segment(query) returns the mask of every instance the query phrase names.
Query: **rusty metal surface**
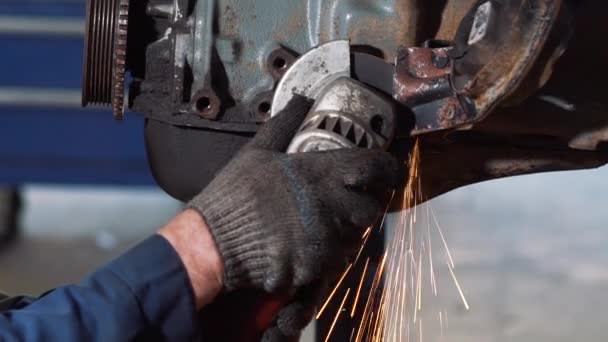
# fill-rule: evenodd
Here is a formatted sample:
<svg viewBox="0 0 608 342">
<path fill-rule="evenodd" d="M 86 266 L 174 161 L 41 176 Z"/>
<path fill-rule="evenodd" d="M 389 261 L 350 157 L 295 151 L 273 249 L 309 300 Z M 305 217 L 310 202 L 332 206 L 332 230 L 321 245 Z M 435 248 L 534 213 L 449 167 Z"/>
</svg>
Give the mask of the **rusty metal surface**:
<svg viewBox="0 0 608 342">
<path fill-rule="evenodd" d="M 434 49 L 424 48 L 405 48 L 400 50 L 397 60 L 394 87 L 395 85 L 394 94 L 395 99 L 404 104 L 410 106 L 441 99 L 452 94 L 449 77 L 451 60 L 447 54 L 451 47 Z"/>
<path fill-rule="evenodd" d="M 461 102 L 451 85 L 450 74 L 452 61 L 448 54 L 452 47 L 444 47 L 440 48 L 403 48 L 399 52 L 396 64 L 393 85 L 393 97 L 399 102 L 412 110 L 416 118 L 414 127 L 411 133 L 412 136 L 423 134 L 433 131 L 446 129 L 461 125 L 470 121 L 476 117 Z"/>
<path fill-rule="evenodd" d="M 440 11 L 432 14 L 441 16 L 440 24 L 435 33 L 435 39 L 444 40 L 452 40 L 455 36 L 463 18 L 479 0 L 445 0 L 443 6 Z"/>
<path fill-rule="evenodd" d="M 492 0 L 484 2 L 465 17 L 456 35 L 452 83 L 458 94 L 469 99 L 475 108 L 479 120 L 483 118 L 518 87 L 528 74 L 542 50 L 553 27 L 557 20 L 561 6 L 561 0 L 521 0 L 503 1 Z"/>
<path fill-rule="evenodd" d="M 552 75 L 543 86 L 524 101 L 505 107 L 498 108 L 490 115 L 467 130 L 458 130 L 447 132 L 439 132 L 421 137 L 423 148 L 423 186 L 430 198 L 453 189 L 470 184 L 492 179 L 540 172 L 573 170 L 599 167 L 608 163 L 608 99 L 604 85 L 608 77 L 608 70 L 604 67 L 608 57 L 608 45 L 598 43 L 598 38 L 608 36 L 608 25 L 603 25 L 604 14 L 608 12 L 608 3 L 587 2 L 571 8 L 573 19 L 573 31 L 567 51 L 554 64 L 546 65 Z M 548 50 L 555 49 L 553 44 Z"/>
<path fill-rule="evenodd" d="M 488 116 L 495 107 L 509 98 L 524 98 L 548 80 L 547 71 L 557 58 L 569 36 L 567 31 L 561 29 L 564 15 L 560 16 L 561 0 L 518 0 L 510 1 L 486 0 L 477 2 L 462 19 L 454 37 L 443 45 L 449 47 L 404 48 L 399 51 L 396 66 L 393 95 L 396 100 L 412 109 L 416 119 L 416 124 L 412 132 L 414 136 L 439 130 L 468 128 Z M 514 24 L 518 29 L 512 30 Z"/>
<path fill-rule="evenodd" d="M 543 145 L 533 146 L 535 141 L 514 141 L 498 140 L 494 137 L 482 136 L 477 136 L 469 141 L 453 142 L 449 145 L 426 141 L 422 147 L 423 154 L 421 163 L 422 183 L 425 198 L 430 199 L 460 187 L 489 180 L 520 175 L 544 172 L 586 169 L 599 167 L 608 163 L 608 154 L 585 151 L 574 151 L 566 149 L 553 149 Z"/>
<path fill-rule="evenodd" d="M 608 12 L 608 2 L 593 2 L 533 0 L 501 1 L 531 6 L 537 10 L 537 15 L 514 17 L 501 24 L 504 43 L 488 50 L 490 63 L 481 68 L 473 63 L 471 78 L 459 83 L 460 95 L 473 98 L 477 107 L 491 114 L 458 129 L 419 135 L 423 148 L 424 187 L 430 198 L 454 188 L 490 179 L 538 172 L 597 167 L 607 162 L 606 145 L 608 138 L 608 99 L 604 85 L 608 77 L 605 67 L 608 56 L 608 45 L 602 43 L 608 32 L 608 25 L 604 25 L 604 14 Z M 292 3 L 282 2 L 272 11 L 265 11 L 264 6 L 242 1 L 232 8 L 227 0 L 221 6 L 223 18 L 219 30 L 223 37 L 216 37 L 217 54 L 238 94 L 248 94 L 235 104 L 234 111 L 244 109 L 242 116 L 224 111 L 212 125 L 206 120 L 173 112 L 164 101 L 146 102 L 143 97 L 139 103 L 169 116 L 150 116 L 180 126 L 210 127 L 228 131 L 252 131 L 268 117 L 257 110 L 271 95 L 277 75 L 269 67 L 270 56 L 280 44 L 296 56 L 314 44 L 343 36 L 355 37 L 353 50 L 382 56 L 386 60 L 392 61 L 385 48 L 374 49 L 398 37 L 398 46 L 413 46 L 429 38 L 454 39 L 463 18 L 479 0 L 447 0 L 435 5 L 411 1 L 306 1 L 299 3 L 298 14 L 289 14 Z M 213 149 L 229 143 L 214 140 L 213 145 L 197 141 L 196 160 L 190 155 L 181 167 L 207 171 L 210 160 L 218 157 L 213 151 L 206 152 L 204 148 Z M 421 79 L 439 77 L 446 71 L 434 65 L 427 55 L 420 65 L 406 70 L 410 75 L 400 75 L 413 84 Z M 576 28 L 568 49 L 562 57 L 563 41 L 554 37 L 566 37 L 566 31 L 550 31 L 549 25 L 569 27 L 568 21 L 560 22 L 565 9 L 572 10 Z M 246 21 L 255 21 L 255 25 L 267 25 L 280 13 L 285 19 L 285 25 L 266 27 L 254 38 L 252 32 L 244 32 Z M 394 5 L 401 9 L 395 15 L 403 21 L 399 27 L 380 27 L 382 14 Z M 416 91 L 404 91 L 402 101 L 420 104 Z M 208 179 L 204 177 L 192 177 L 197 180 L 188 186 L 197 191 Z M 361 23 L 375 21 L 364 17 L 366 13 L 376 13 L 375 22 L 367 32 Z M 193 140 L 195 135 L 212 135 L 210 131 L 186 130 Z M 441 17 L 440 22 L 422 25 L 424 18 Z M 166 42 L 158 42 L 158 54 L 169 49 Z M 450 112 L 435 109 L 441 118 L 450 118 Z M 330 19 L 347 14 L 359 19 L 347 23 L 345 17 Z M 242 43 L 245 50 L 235 49 L 234 41 Z M 255 76 L 260 82 L 246 89 L 245 85 L 251 85 Z M 368 66 L 358 67 L 355 59 L 355 74 Z M 526 26 L 535 34 L 520 33 Z M 411 141 L 404 140 L 397 143 L 405 147 Z M 479 57 L 481 53 L 472 53 L 468 58 Z M 496 103 L 509 108 L 488 106 Z M 226 150 L 224 154 L 233 154 L 235 150 Z M 378 73 L 381 80 L 385 79 L 384 73 Z M 475 59 L 461 59 L 460 63 Z"/>
<path fill-rule="evenodd" d="M 214 11 L 200 11 L 212 15 L 195 17 L 189 14 L 183 0 L 172 2 L 163 0 L 163 7 L 164 23 L 156 41 L 149 46 L 145 62 L 147 70 L 140 83 L 132 87 L 133 110 L 144 113 L 147 117 L 175 125 L 241 132 L 254 132 L 263 115 L 259 115 L 260 97 L 272 91 L 286 69 L 281 60 L 288 63 L 298 56 L 321 44 L 340 39 L 349 39 L 354 52 L 366 52 L 393 63 L 399 46 L 412 46 L 416 43 L 419 3 L 415 0 L 321 0 L 289 1 L 197 0 L 195 9 L 213 8 Z M 194 105 L 199 99 L 193 98 L 202 89 L 212 89 L 221 101 L 221 109 L 218 115 L 200 116 Z M 189 23 L 197 17 L 196 27 L 203 27 L 213 21 L 213 30 L 198 30 L 193 33 Z M 160 16 L 157 5 L 151 13 Z M 189 85 L 191 77 L 196 81 Z"/>
</svg>

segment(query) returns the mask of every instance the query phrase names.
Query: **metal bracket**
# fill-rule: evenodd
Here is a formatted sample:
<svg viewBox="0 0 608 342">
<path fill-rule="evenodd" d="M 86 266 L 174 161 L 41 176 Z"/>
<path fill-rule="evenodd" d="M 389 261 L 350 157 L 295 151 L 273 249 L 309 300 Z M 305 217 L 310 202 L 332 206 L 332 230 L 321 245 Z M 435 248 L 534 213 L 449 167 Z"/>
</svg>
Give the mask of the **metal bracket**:
<svg viewBox="0 0 608 342">
<path fill-rule="evenodd" d="M 516 0 L 508 1 L 489 0 L 478 2 L 461 23 L 453 43 L 430 41 L 422 48 L 402 48 L 398 55 L 394 80 L 394 96 L 396 100 L 412 109 L 416 118 L 415 127 L 412 132 L 412 136 L 448 129 L 467 128 L 483 119 L 500 103 L 506 99 L 522 84 L 543 48 L 559 12 L 561 0 Z M 517 30 L 510 29 L 518 26 Z"/>
</svg>

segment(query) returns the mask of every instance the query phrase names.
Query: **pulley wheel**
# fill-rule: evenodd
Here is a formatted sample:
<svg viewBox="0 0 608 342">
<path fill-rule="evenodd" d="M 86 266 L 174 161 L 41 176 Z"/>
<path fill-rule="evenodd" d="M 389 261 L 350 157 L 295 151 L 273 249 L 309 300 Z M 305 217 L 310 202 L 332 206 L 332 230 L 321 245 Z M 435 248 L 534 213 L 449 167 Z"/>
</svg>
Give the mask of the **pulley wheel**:
<svg viewBox="0 0 608 342">
<path fill-rule="evenodd" d="M 115 118 L 120 119 L 124 116 L 124 89 L 129 7 L 129 0 L 88 0 L 87 10 L 82 93 L 82 106 L 92 105 L 111 106 Z"/>
</svg>

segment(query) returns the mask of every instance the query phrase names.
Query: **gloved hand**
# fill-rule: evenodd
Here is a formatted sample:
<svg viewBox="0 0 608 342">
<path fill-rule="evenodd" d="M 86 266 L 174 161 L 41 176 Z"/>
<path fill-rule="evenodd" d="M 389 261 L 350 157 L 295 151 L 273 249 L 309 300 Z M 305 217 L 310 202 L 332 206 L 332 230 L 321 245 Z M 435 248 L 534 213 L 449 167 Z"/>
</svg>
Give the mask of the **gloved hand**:
<svg viewBox="0 0 608 342">
<path fill-rule="evenodd" d="M 204 218 L 215 240 L 224 265 L 223 283 L 227 292 L 243 288 L 258 288 L 270 293 L 292 289 L 298 290 L 321 281 L 324 274 L 342 266 L 350 251 L 355 250 L 365 228 L 373 224 L 383 210 L 387 196 L 405 175 L 397 161 L 387 153 L 375 150 L 349 149 L 310 153 L 288 154 L 284 152 L 307 113 L 308 103 L 302 99 L 296 99 L 281 113 L 264 125 L 257 134 L 216 177 L 205 190 L 189 203 L 189 207 L 197 210 Z"/>
<path fill-rule="evenodd" d="M 325 275 L 324 280 L 317 284 L 301 288 L 291 302 L 282 308 L 278 313 L 271 327 L 265 331 L 262 338 L 262 342 L 296 342 L 300 340 L 301 333 L 308 325 L 313 318 L 318 304 L 322 300 L 321 295 L 328 293 L 329 287 L 329 279 L 335 278 Z"/>
</svg>

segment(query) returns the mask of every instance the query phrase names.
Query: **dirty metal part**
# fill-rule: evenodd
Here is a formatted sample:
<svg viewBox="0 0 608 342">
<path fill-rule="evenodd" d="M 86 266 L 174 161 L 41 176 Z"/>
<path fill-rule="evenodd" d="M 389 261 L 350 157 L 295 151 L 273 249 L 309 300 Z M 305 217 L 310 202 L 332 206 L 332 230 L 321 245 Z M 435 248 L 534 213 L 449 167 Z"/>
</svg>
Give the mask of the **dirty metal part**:
<svg viewBox="0 0 608 342">
<path fill-rule="evenodd" d="M 608 140 L 608 100 L 605 89 L 602 85 L 608 77 L 608 72 L 604 65 L 608 57 L 608 46 L 597 44 L 597 37 L 608 36 L 608 25 L 601 25 L 604 19 L 603 13 L 608 10 L 608 3 L 598 4 L 587 2 L 570 11 L 571 18 L 563 23 L 564 28 L 573 29 L 567 50 L 560 47 L 559 40 L 544 54 L 549 57 L 557 53 L 561 57 L 552 63 L 551 58 L 544 58 L 546 65 L 540 65 L 538 74 L 549 73 L 548 80 L 541 90 L 527 100 L 499 110 L 475 126 L 473 130 L 495 135 L 507 135 L 512 134 L 522 137 L 540 136 L 547 137 L 560 143 L 563 148 L 587 151 L 604 151 Z"/>
<path fill-rule="evenodd" d="M 284 109 L 289 102 L 295 95 L 299 95 L 314 99 L 325 86 L 335 80 L 341 77 L 350 77 L 351 72 L 350 53 L 350 45 L 348 40 L 339 40 L 321 45 L 311 50 L 298 59 L 286 73 L 276 88 L 271 111 L 271 116 L 277 115 L 280 111 Z"/>
<path fill-rule="evenodd" d="M 608 34 L 603 13 L 608 12 L 608 2 L 586 2 L 578 4 L 573 14 L 576 29 L 568 48 L 560 59 L 559 43 L 549 47 L 549 37 L 539 55 L 535 60 L 545 80 L 551 74 L 542 68 L 554 69 L 549 82 L 534 82 L 525 94 L 535 94 L 524 101 L 519 101 L 506 108 L 499 106 L 483 119 L 457 129 L 433 132 L 417 135 L 424 147 L 425 187 L 429 194 L 438 195 L 451 189 L 495 177 L 547 171 L 544 161 L 561 159 L 570 162 L 554 163 L 552 169 L 567 170 L 573 168 L 595 167 L 606 163 L 608 97 L 601 86 L 607 78 L 605 64 L 608 59 L 608 45 L 597 43 Z M 273 91 L 272 85 L 262 91 L 262 84 L 272 84 L 274 80 L 264 69 L 270 53 L 283 45 L 296 54 L 303 54 L 318 43 L 308 41 L 309 37 L 351 38 L 351 45 L 360 45 L 363 39 L 352 31 L 335 30 L 329 26 L 320 25 L 335 34 L 311 35 L 301 18 L 302 11 L 288 12 L 299 18 L 292 31 L 282 30 L 290 25 L 272 27 L 258 20 L 269 17 L 268 13 L 256 14 L 258 21 L 253 22 L 253 15 L 240 17 L 239 13 L 269 12 L 258 2 L 254 5 L 242 0 L 238 5 L 255 11 L 236 11 L 237 25 L 226 25 L 228 12 L 220 10 L 218 29 L 223 34 L 215 38 L 216 51 L 227 78 L 242 90 L 247 83 L 252 90 L 246 100 L 235 100 L 234 108 L 245 108 L 243 117 L 223 110 L 216 121 L 202 120 L 197 114 L 194 121 L 187 115 L 181 115 L 165 97 L 176 92 L 170 85 L 173 76 L 172 61 L 163 59 L 167 55 L 172 56 L 175 47 L 172 42 L 174 30 L 164 39 L 167 28 L 174 23 L 158 21 L 160 35 L 147 46 L 148 57 L 138 63 L 147 67 L 147 73 L 136 73 L 136 81 L 142 89 L 135 95 L 136 105 L 156 124 L 147 126 L 149 152 L 157 162 L 153 167 L 163 188 L 185 201 L 209 182 L 213 175 L 239 148 L 232 140 L 244 143 L 262 121 L 252 109 L 262 94 Z M 447 0 L 438 12 L 425 15 L 441 17 L 437 31 L 427 35 L 418 33 L 421 21 L 417 11 L 411 22 L 412 36 L 406 39 L 396 39 L 398 46 L 415 46 L 415 39 L 422 41 L 434 36 L 439 39 L 453 39 L 466 13 L 476 13 L 470 9 L 482 3 L 477 0 Z M 361 66 L 361 55 L 375 62 L 371 55 L 354 53 L 351 67 L 355 78 L 367 85 L 384 77 L 379 67 Z M 263 48 L 243 49 L 224 37 L 238 37 L 231 41 L 252 42 L 253 46 L 262 47 L 261 40 L 251 38 L 257 26 L 265 44 L 270 36 L 282 43 Z M 530 168 L 501 168 L 504 172 L 485 172 L 482 165 L 503 165 L 508 156 L 514 166 L 525 162 Z M 348 6 L 332 11 L 314 10 L 319 16 L 310 18 L 310 22 L 331 22 L 331 16 L 356 3 L 352 1 Z M 392 61 L 386 53 L 385 42 L 369 39 L 367 45 L 382 52 L 370 54 Z M 561 106 L 539 99 L 538 95 L 560 99 Z M 245 61 L 257 71 L 243 73 Z M 283 11 L 293 3 L 282 1 L 277 6 Z M 365 34 L 380 36 L 375 25 Z M 434 67 L 441 67 L 441 58 L 431 58 Z M 544 7 L 537 5 L 538 12 L 533 17 L 540 18 Z M 510 35 L 514 25 L 510 24 L 503 32 Z M 245 32 L 245 22 L 251 22 L 251 32 Z M 226 93 L 228 88 L 217 87 L 218 94 Z M 534 93 L 539 85 L 546 83 L 539 93 Z M 496 102 L 504 104 L 512 95 Z M 546 56 L 557 59 L 548 64 Z M 268 23 L 276 23 L 277 18 L 269 18 Z M 518 149 L 518 155 L 508 154 L 514 149 Z M 328 9 L 335 2 L 325 1 Z M 228 2 L 222 2 L 218 8 L 224 8 Z M 193 146 L 187 152 L 182 146 Z M 468 43 L 469 31 L 464 34 Z M 396 57 L 396 48 L 392 53 L 392 58 Z M 490 146 L 494 154 L 483 146 Z M 179 170 L 179 177 L 175 177 L 175 170 Z M 511 53 L 507 48 L 496 48 Z M 556 19 L 554 28 L 561 23 Z M 189 31 L 182 27 L 181 34 Z M 364 6 L 359 6 L 362 16 Z M 567 6 L 561 5 L 560 12 Z M 163 2 L 173 5 L 173 1 Z M 200 128 L 211 127 L 216 130 Z"/>
<path fill-rule="evenodd" d="M 262 123 L 268 120 L 271 116 L 271 111 L 274 92 L 268 91 L 269 92 L 262 93 L 257 96 L 252 103 L 250 110 L 252 115 L 256 118 L 256 122 Z"/>
<path fill-rule="evenodd" d="M 432 33 L 432 37 L 441 40 L 453 40 L 463 19 L 480 0 L 446 0 L 439 10 L 431 14 L 440 18 L 437 23 L 436 31 Z"/>
<path fill-rule="evenodd" d="M 129 14 L 129 0 L 88 0 L 84 56 L 85 61 L 83 75 L 82 105 L 107 105 L 111 106 L 115 118 L 120 119 L 124 114 L 124 88 L 126 65 L 128 18 Z"/>
<path fill-rule="evenodd" d="M 201 117 L 207 119 L 212 120 L 216 119 L 220 109 L 221 102 L 216 93 L 211 89 L 200 89 L 193 97 L 193 104 L 194 108 Z"/>
<path fill-rule="evenodd" d="M 342 77 L 331 82 L 321 91 L 298 133 L 295 136 L 287 150 L 288 153 L 320 151 L 356 147 L 374 149 L 387 149 L 394 136 L 395 108 L 390 97 L 380 93 L 349 77 Z"/>
<path fill-rule="evenodd" d="M 270 73 L 278 82 L 283 76 L 296 60 L 295 56 L 284 48 L 280 48 L 273 51 L 269 56 L 267 62 L 267 68 Z"/>
<path fill-rule="evenodd" d="M 520 175 L 544 172 L 586 169 L 599 167 L 608 163 L 608 154 L 585 151 L 575 151 L 555 146 L 551 147 L 551 144 L 541 145 L 542 139 L 511 140 L 485 135 L 475 135 L 464 139 L 456 139 L 449 144 L 438 144 L 432 140 L 424 140 L 421 148 L 424 152 L 421 156 L 420 168 L 422 186 L 425 190 L 423 194 L 425 200 L 433 198 L 457 188 L 464 186 L 489 180 Z"/>
<path fill-rule="evenodd" d="M 213 51 L 213 39 L 214 17 L 216 1 L 197 1 L 192 15 L 193 31 L 191 46 L 192 52 L 189 56 L 187 50 L 188 38 L 181 35 L 176 36 L 176 51 L 174 68 L 178 69 L 177 72 L 185 69 L 188 63 L 192 71 L 192 82 L 190 92 L 191 103 L 193 104 L 200 117 L 209 120 L 217 120 L 221 108 L 222 102 L 213 88 L 213 74 L 211 73 L 213 53 L 204 53 Z M 180 94 L 174 93 L 173 103 L 179 104 L 181 98 Z M 175 88 L 186 90 L 187 85 L 181 84 Z M 199 104 L 208 104 L 208 106 L 199 106 Z M 179 12 L 175 16 L 184 15 Z"/>
<path fill-rule="evenodd" d="M 519 104 L 535 94 L 547 84 L 551 77 L 556 64 L 564 54 L 573 35 L 574 25 L 572 9 L 566 2 L 561 7 L 558 15 L 539 55 L 519 85 L 505 99 L 500 102 L 500 106 L 511 106 Z"/>
<path fill-rule="evenodd" d="M 208 184 L 214 175 L 238 150 L 253 134 L 247 133 L 237 133 L 224 130 L 212 130 L 172 125 L 160 120 L 148 120 L 146 127 L 146 141 L 147 149 L 156 180 L 163 189 L 173 196 L 184 201 L 188 200 Z M 356 80 L 384 94 L 390 94 L 392 90 L 392 78 L 395 67 L 378 57 L 363 53 L 352 53 L 352 74 Z M 268 115 L 259 113 L 260 104 L 265 109 L 268 103 L 272 104 L 273 90 L 260 95 L 254 99 L 247 113 L 261 122 L 265 121 Z M 382 127 L 381 131 L 391 126 L 384 126 L 379 124 L 377 119 L 372 123 L 372 127 Z M 384 132 L 383 137 L 389 137 L 390 133 Z M 401 125 L 394 124 L 396 129 Z M 399 113 L 399 119 L 404 116 Z"/>
<path fill-rule="evenodd" d="M 475 121 L 481 120 L 502 101 L 514 92 L 526 77 L 541 53 L 560 12 L 562 0 L 514 0 L 508 1 L 488 0 L 479 2 L 464 18 L 456 35 L 454 48 L 450 54 L 453 58 L 452 85 L 460 96 L 467 99 L 469 104 L 475 113 Z"/>
<path fill-rule="evenodd" d="M 155 37 L 144 45 L 145 49 L 129 55 L 129 69 L 134 76 L 130 91 L 130 108 L 150 118 L 178 126 L 204 128 L 237 132 L 255 132 L 260 122 L 259 117 L 252 109 L 262 94 L 273 91 L 291 61 L 315 47 L 335 40 L 348 39 L 352 45 L 391 63 L 395 60 L 397 47 L 404 45 L 413 46 L 416 37 L 418 1 L 414 0 L 308 0 L 300 2 L 268 0 L 196 0 L 142 0 L 131 4 L 144 7 L 136 17 L 142 20 L 142 25 L 132 25 L 131 31 L 145 31 L 155 33 Z M 213 89 L 221 101 L 220 111 L 214 121 L 201 117 L 195 109 L 193 95 L 202 89 Z M 276 58 L 277 54 L 288 63 L 284 68 Z M 141 40 L 133 39 L 130 44 L 138 44 Z M 209 23 L 213 23 L 212 29 L 205 30 Z"/>
<path fill-rule="evenodd" d="M 551 69 L 551 77 L 545 82 L 537 82 L 542 77 L 534 77 L 530 89 L 535 89 L 542 83 L 541 89 L 523 101 L 519 101 L 506 107 L 499 107 L 484 119 L 474 124 L 470 129 L 445 132 L 434 132 L 420 137 L 422 144 L 422 180 L 425 193 L 431 198 L 459 187 L 491 179 L 543 172 L 586 169 L 599 167 L 608 163 L 608 98 L 604 87 L 599 86 L 608 78 L 605 62 L 608 58 L 608 45 L 597 44 L 598 37 L 608 36 L 608 25 L 603 25 L 608 3 L 586 2 L 567 7 L 563 4 L 561 10 L 569 13 L 565 21 L 557 23 L 554 29 L 557 38 L 553 44 L 546 44 L 538 60 L 538 75 L 546 74 L 546 67 Z M 568 49 L 560 52 L 560 37 L 570 30 Z M 551 61 L 555 53 L 562 55 L 559 59 Z"/>
<path fill-rule="evenodd" d="M 413 107 L 422 103 L 426 103 L 441 99 L 453 95 L 449 78 L 450 72 L 449 65 L 450 61 L 444 63 L 442 62 L 438 68 L 436 61 L 447 58 L 450 48 L 431 49 L 425 48 L 405 48 L 400 51 L 397 61 L 394 86 L 395 86 L 395 98 L 406 105 Z"/>
<path fill-rule="evenodd" d="M 399 51 L 395 70 L 393 88 L 393 97 L 399 102 L 411 108 L 416 118 L 414 127 L 410 135 L 414 136 L 438 130 L 443 130 L 464 124 L 475 118 L 473 112 L 463 104 L 465 100 L 459 97 L 452 88 L 450 79 L 451 71 L 451 59 L 448 55 L 453 47 L 442 47 L 436 48 L 425 47 L 421 48 L 404 48 Z"/>
<path fill-rule="evenodd" d="M 469 127 L 487 116 L 491 110 L 515 92 L 533 68 L 538 57 L 543 49 L 560 13 L 561 0 L 517 0 L 506 2 L 491 0 L 478 2 L 463 19 L 455 38 L 453 46 L 449 47 L 404 48 L 400 50 L 396 65 L 394 84 L 394 98 L 412 109 L 417 120 L 412 135 L 418 135 L 438 130 Z M 512 30 L 513 25 L 517 26 L 519 30 Z"/>
</svg>

